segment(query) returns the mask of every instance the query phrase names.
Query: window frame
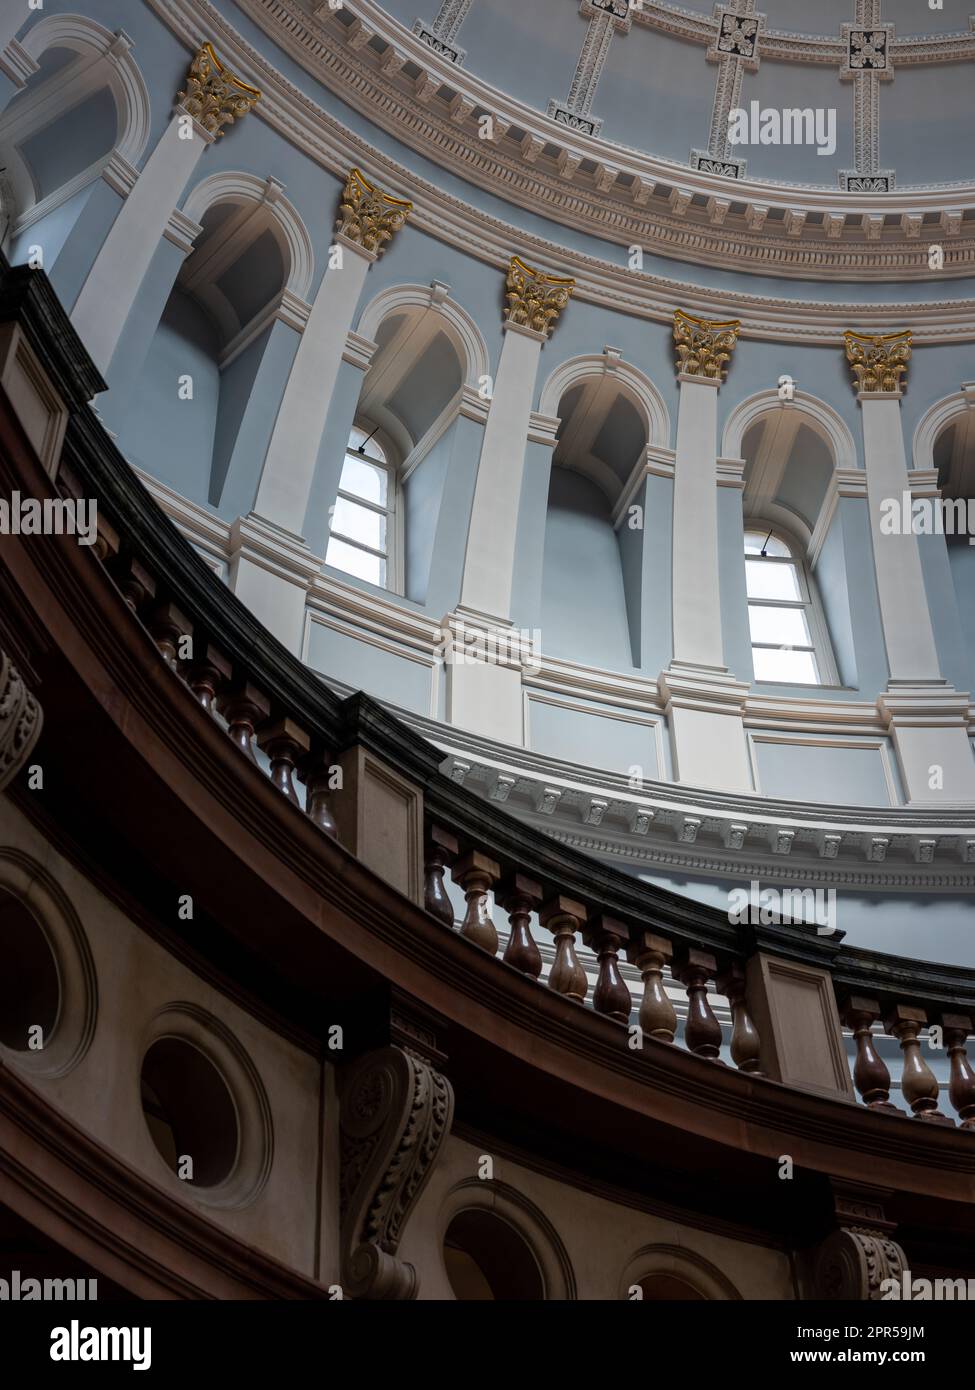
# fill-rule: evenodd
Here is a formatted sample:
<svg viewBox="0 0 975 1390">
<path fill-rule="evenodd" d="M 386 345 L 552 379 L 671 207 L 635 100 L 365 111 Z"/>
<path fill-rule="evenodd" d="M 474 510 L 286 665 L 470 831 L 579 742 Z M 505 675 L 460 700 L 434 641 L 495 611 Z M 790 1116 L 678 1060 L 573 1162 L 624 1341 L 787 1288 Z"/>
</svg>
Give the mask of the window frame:
<svg viewBox="0 0 975 1390">
<path fill-rule="evenodd" d="M 329 517 L 325 565 L 348 581 L 360 582 L 389 593 L 402 594 L 404 585 L 402 531 L 403 527 L 400 470 L 398 451 L 388 433 L 371 421 L 358 416 L 352 427 L 344 453 L 335 499 L 349 502 L 386 518 L 386 545 L 385 553 L 334 528 L 334 509 Z M 341 485 L 345 463 L 349 458 L 364 459 L 386 473 L 386 505 L 382 506 L 344 490 Z M 327 561 L 329 543 L 333 537 L 344 544 L 386 561 L 385 583 L 381 584 L 351 573 Z M 370 438 L 384 457 L 380 459 L 358 452 L 359 444 Z M 357 434 L 362 437 L 354 444 Z"/>
<path fill-rule="evenodd" d="M 747 565 L 745 569 L 745 586 L 750 648 L 754 655 L 755 649 L 808 651 L 812 656 L 818 679 L 814 681 L 772 679 L 756 676 L 753 656 L 753 677 L 757 685 L 800 686 L 806 688 L 841 687 L 824 612 L 816 585 L 810 572 L 803 546 L 783 528 L 759 518 L 745 519 L 743 530 L 743 563 L 756 560 L 769 565 L 791 565 L 795 572 L 800 595 L 798 599 L 752 598 L 748 593 Z M 800 610 L 804 615 L 809 638 L 808 644 L 795 644 L 755 641 L 751 634 L 750 609 L 754 607 Z M 752 554 L 746 548 L 748 538 L 755 535 L 761 536 L 765 542 L 774 538 L 789 553 L 783 556 Z"/>
</svg>

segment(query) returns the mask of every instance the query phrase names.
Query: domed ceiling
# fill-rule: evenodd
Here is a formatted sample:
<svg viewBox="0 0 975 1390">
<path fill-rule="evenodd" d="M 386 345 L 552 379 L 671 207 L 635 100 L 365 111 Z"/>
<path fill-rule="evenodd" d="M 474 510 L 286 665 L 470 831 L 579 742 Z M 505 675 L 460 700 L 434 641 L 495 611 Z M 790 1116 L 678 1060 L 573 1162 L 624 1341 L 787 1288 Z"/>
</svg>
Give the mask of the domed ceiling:
<svg viewBox="0 0 975 1390">
<path fill-rule="evenodd" d="M 805 0 L 691 0 L 683 6 L 644 0 L 446 0 L 384 0 L 388 13 L 458 65 L 573 130 L 730 177 L 826 186 L 853 191 L 887 191 L 893 187 L 970 181 L 975 173 L 975 150 L 967 139 L 975 39 L 967 9 L 953 1 L 933 10 L 927 0 L 830 0 L 811 7 Z"/>
</svg>

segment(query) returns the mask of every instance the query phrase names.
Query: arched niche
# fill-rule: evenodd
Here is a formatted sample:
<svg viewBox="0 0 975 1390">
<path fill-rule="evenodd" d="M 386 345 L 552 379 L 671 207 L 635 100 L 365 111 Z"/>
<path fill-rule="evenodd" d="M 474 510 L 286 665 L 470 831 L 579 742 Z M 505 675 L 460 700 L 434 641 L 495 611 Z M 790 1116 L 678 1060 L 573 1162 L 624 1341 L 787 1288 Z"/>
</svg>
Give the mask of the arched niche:
<svg viewBox="0 0 975 1390">
<path fill-rule="evenodd" d="M 33 245 L 43 248 L 44 266 L 51 273 L 87 205 L 95 181 L 104 173 L 118 194 L 130 189 L 150 136 L 150 108 L 147 87 L 131 52 L 131 42 L 122 30 L 113 33 L 88 17 L 67 14 L 47 16 L 27 31 L 21 44 L 38 68 L 0 115 L 0 161 L 5 167 L 3 245 L 13 262 L 28 259 Z"/>
<path fill-rule="evenodd" d="M 954 678 L 967 689 L 975 684 L 975 564 L 975 545 L 970 543 L 975 533 L 975 397 L 970 386 L 935 403 L 920 420 L 915 432 L 913 452 L 916 508 L 920 514 L 911 522 L 919 529 L 919 545 L 932 544 L 924 538 L 939 521 L 935 509 L 940 510 L 940 523 L 942 527 L 955 614 L 945 612 L 935 616 L 949 634 L 955 617 L 957 638 L 948 641 L 953 660 L 965 663 Z M 936 590 L 932 583 L 933 602 L 945 604 L 945 589 Z M 936 548 L 932 560 L 938 560 Z"/>
<path fill-rule="evenodd" d="M 725 457 L 744 459 L 741 528 L 739 585 L 741 593 L 734 609 L 741 621 L 731 640 L 740 642 L 741 652 L 733 655 L 735 669 L 744 674 L 751 666 L 749 622 L 754 606 L 746 595 L 744 531 L 751 528 L 781 537 L 800 568 L 802 594 L 808 598 L 809 638 L 815 650 L 816 685 L 857 687 L 861 677 L 856 629 L 879 619 L 879 614 L 870 615 L 862 570 L 864 547 L 870 546 L 868 518 L 862 508 L 856 511 L 856 497 L 865 498 L 865 475 L 858 467 L 854 440 L 846 424 L 830 405 L 798 389 L 791 400 L 785 401 L 771 388 L 751 396 L 731 410 L 721 445 Z M 884 682 L 878 669 L 865 678 Z"/>
<path fill-rule="evenodd" d="M 437 282 L 429 286 L 405 285 L 389 287 L 374 298 L 362 313 L 356 332 L 371 345 L 371 359 L 351 409 L 350 434 L 372 436 L 381 445 L 388 467 L 387 561 L 385 587 L 418 603 L 426 603 L 437 553 L 437 536 L 444 509 L 456 508 L 457 474 L 475 467 L 478 450 L 460 436 L 461 415 L 483 414 L 488 406 L 479 394 L 489 369 L 486 345 L 472 318 L 450 295 L 447 286 Z M 349 467 L 348 462 L 335 477 L 333 500 L 346 497 Z M 342 546 L 330 542 L 325 563 L 342 574 Z M 458 512 L 450 519 L 456 528 L 466 527 L 467 518 Z"/>
<path fill-rule="evenodd" d="M 542 390 L 542 412 L 549 411 L 559 420 L 549 483 L 539 617 L 545 653 L 569 658 L 601 668 L 628 669 L 637 664 L 642 567 L 639 556 L 644 534 L 627 528 L 626 506 L 645 475 L 648 447 L 669 430 L 665 409 L 646 379 L 608 352 L 602 356 L 576 360 L 557 369 Z M 623 553 L 626 546 L 634 548 L 634 556 Z"/>
<path fill-rule="evenodd" d="M 181 263 L 147 349 L 146 356 L 117 424 L 120 444 L 129 459 L 191 499 L 235 516 L 251 507 L 267 442 L 309 310 L 307 298 L 314 276 L 314 254 L 304 223 L 276 180 L 229 170 L 208 178 L 190 192 L 183 210 L 184 224 L 198 227 L 191 251 Z"/>
</svg>

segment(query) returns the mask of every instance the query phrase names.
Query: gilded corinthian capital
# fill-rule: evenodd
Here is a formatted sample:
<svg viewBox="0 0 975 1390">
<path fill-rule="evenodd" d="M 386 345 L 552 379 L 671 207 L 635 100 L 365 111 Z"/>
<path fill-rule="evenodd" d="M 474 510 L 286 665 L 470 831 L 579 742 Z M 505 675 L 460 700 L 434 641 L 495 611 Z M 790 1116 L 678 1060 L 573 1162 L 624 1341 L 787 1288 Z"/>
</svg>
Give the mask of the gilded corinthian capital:
<svg viewBox="0 0 975 1390">
<path fill-rule="evenodd" d="M 530 328 L 547 336 L 561 312 L 567 305 L 575 284 L 575 279 L 549 276 L 525 264 L 518 256 L 511 259 L 507 276 L 505 318 L 507 322 Z"/>
<path fill-rule="evenodd" d="M 905 330 L 897 333 L 871 336 L 849 331 L 844 332 L 846 354 L 853 371 L 857 392 L 899 394 L 912 352 L 912 330 Z"/>
<path fill-rule="evenodd" d="M 725 364 L 729 362 L 737 342 L 740 328 L 740 320 L 710 321 L 698 318 L 678 309 L 674 315 L 674 339 L 676 346 L 678 372 L 722 382 L 726 373 Z"/>
<path fill-rule="evenodd" d="M 336 232 L 368 251 L 378 255 L 396 231 L 404 225 L 413 207 L 412 202 L 391 197 L 372 184 L 354 167 L 350 172 L 341 198 Z"/>
<path fill-rule="evenodd" d="M 178 93 L 177 102 L 209 133 L 218 137 L 223 134 L 222 127 L 241 119 L 254 107 L 261 97 L 260 91 L 244 82 L 223 66 L 210 43 L 203 44 L 194 58 L 187 75 L 185 89 Z"/>
</svg>

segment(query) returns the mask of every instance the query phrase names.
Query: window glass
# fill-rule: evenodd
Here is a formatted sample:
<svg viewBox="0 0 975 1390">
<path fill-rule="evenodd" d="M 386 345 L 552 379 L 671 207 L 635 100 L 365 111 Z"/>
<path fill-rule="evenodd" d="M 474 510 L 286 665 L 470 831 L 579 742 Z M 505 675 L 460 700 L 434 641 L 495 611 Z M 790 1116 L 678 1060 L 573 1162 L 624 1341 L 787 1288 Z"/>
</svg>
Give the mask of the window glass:
<svg viewBox="0 0 975 1390">
<path fill-rule="evenodd" d="M 752 554 L 761 555 L 763 551 L 768 556 L 783 558 L 792 558 L 789 548 L 780 538 L 765 531 L 748 531 L 745 535 L 745 554 Z"/>
<path fill-rule="evenodd" d="M 805 615 L 801 607 L 766 606 L 753 604 L 748 607 L 752 643 L 798 646 L 811 646 L 810 637 Z"/>
<path fill-rule="evenodd" d="M 376 465 L 354 454 L 348 454 L 345 459 L 340 482 L 340 490 L 363 500 L 382 506 L 386 506 L 388 477 L 387 468 Z"/>
<path fill-rule="evenodd" d="M 326 563 L 347 573 L 377 585 L 384 586 L 386 581 L 386 561 L 381 557 L 332 536 L 329 540 L 326 555 Z"/>
<path fill-rule="evenodd" d="M 333 533 L 376 550 L 384 551 L 386 544 L 386 518 L 385 514 L 360 505 L 339 495 L 336 502 L 332 522 Z"/>
<path fill-rule="evenodd" d="M 783 562 L 768 563 L 762 560 L 750 560 L 746 561 L 746 577 L 748 597 L 758 599 L 773 599 L 791 601 L 801 601 L 802 596 L 795 565 Z"/>
<path fill-rule="evenodd" d="M 784 683 L 818 683 L 818 673 L 812 652 L 782 648 L 764 648 L 758 647 L 753 649 L 753 661 L 756 680 Z"/>
</svg>

